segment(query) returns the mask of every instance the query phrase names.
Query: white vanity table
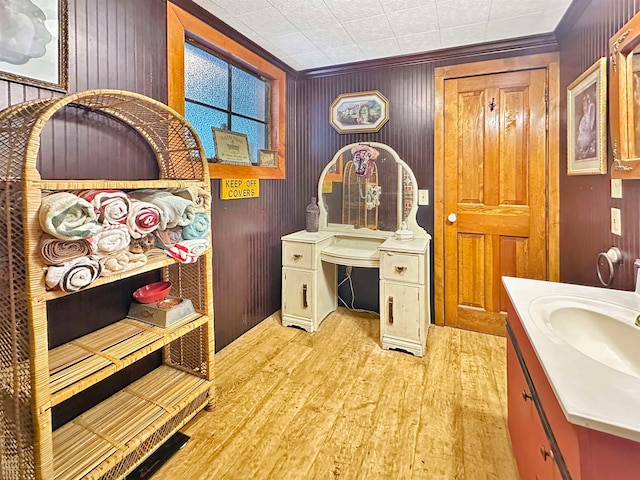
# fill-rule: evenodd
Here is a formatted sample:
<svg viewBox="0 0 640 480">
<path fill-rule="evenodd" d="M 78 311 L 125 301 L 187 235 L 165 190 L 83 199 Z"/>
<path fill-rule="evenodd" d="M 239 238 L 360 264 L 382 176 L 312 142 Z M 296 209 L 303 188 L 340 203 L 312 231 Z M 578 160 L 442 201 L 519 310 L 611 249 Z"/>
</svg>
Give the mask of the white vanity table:
<svg viewBox="0 0 640 480">
<path fill-rule="evenodd" d="M 296 326 L 311 332 L 316 331 L 324 318 L 337 308 L 337 265 L 379 268 L 381 344 L 384 349 L 400 349 L 418 356 L 424 355 L 430 318 L 429 285 L 429 234 L 416 223 L 418 185 L 413 172 L 394 150 L 383 144 L 372 142 L 365 145 L 379 153 L 368 176 L 353 175 L 352 148 L 360 148 L 361 144 L 348 145 L 339 150 L 321 174 L 318 186 L 320 213 L 319 232 L 300 231 L 282 237 L 283 268 L 282 273 L 282 320 L 284 326 Z M 399 240 L 394 233 L 403 222 L 414 237 L 409 240 Z M 367 195 L 377 187 L 380 194 L 378 204 Z"/>
</svg>

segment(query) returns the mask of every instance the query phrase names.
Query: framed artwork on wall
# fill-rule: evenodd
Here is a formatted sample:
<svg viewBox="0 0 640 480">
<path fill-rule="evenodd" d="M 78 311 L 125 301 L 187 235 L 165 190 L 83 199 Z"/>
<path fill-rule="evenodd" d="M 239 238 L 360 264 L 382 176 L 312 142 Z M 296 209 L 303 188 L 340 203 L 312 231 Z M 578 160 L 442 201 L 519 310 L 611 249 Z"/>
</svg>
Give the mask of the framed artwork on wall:
<svg viewBox="0 0 640 480">
<path fill-rule="evenodd" d="M 0 1 L 0 78 L 15 82 L 58 91 L 66 91 L 68 82 L 67 39 L 68 8 L 67 0 L 14 0 L 10 1 Z"/>
<path fill-rule="evenodd" d="M 567 163 L 567 175 L 603 174 L 607 173 L 606 97 L 607 93 L 606 80 L 606 56 L 597 61 L 574 81 L 567 89 L 567 133 L 568 137 L 567 150 L 568 154 Z"/>
<path fill-rule="evenodd" d="M 215 157 L 218 163 L 224 163 L 244 165 L 251 165 L 250 155 L 247 135 L 243 133 L 226 130 L 212 127 L 212 131 L 215 150 Z"/>
<path fill-rule="evenodd" d="M 358 133 L 375 132 L 379 131 L 389 118 L 389 101 L 378 91 L 369 91 L 365 92 L 343 94 L 339 95 L 330 107 L 330 123 L 338 133 Z"/>
</svg>

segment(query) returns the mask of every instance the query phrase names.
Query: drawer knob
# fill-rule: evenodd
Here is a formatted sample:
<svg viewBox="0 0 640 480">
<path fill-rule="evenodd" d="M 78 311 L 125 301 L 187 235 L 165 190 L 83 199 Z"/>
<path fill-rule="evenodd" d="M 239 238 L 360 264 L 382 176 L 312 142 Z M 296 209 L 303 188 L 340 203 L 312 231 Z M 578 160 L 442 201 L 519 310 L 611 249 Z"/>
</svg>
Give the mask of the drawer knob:
<svg viewBox="0 0 640 480">
<path fill-rule="evenodd" d="M 407 268 L 406 266 L 395 266 L 395 270 L 397 273 L 401 273 L 408 269 Z"/>
<path fill-rule="evenodd" d="M 522 397 L 525 402 L 528 400 L 533 400 L 533 398 L 532 394 L 528 393 L 524 390 L 522 392 Z"/>
<path fill-rule="evenodd" d="M 294 260 L 298 260 L 302 258 L 304 256 L 301 254 L 293 254 L 293 256 Z"/>
<path fill-rule="evenodd" d="M 547 458 L 551 458 L 553 461 L 553 453 L 547 450 L 546 449 L 544 446 L 541 446 L 540 449 L 540 453 L 544 461 L 548 460 L 547 459 Z"/>
</svg>

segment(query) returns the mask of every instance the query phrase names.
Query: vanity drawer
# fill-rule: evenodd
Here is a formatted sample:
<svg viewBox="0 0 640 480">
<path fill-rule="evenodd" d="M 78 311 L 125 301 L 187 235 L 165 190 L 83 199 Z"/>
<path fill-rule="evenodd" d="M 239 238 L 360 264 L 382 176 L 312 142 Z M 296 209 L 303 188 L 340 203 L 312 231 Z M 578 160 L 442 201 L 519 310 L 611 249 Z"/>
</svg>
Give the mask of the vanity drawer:
<svg viewBox="0 0 640 480">
<path fill-rule="evenodd" d="M 423 255 L 418 255 L 390 252 L 383 252 L 381 256 L 381 276 L 383 279 L 397 281 L 412 283 L 423 283 L 423 272 L 420 272 Z"/>
<path fill-rule="evenodd" d="M 282 243 L 283 253 L 283 258 L 282 260 L 283 266 L 287 266 L 301 268 L 310 269 L 314 268 L 313 255 L 313 244 L 296 242 L 285 242 Z"/>
</svg>

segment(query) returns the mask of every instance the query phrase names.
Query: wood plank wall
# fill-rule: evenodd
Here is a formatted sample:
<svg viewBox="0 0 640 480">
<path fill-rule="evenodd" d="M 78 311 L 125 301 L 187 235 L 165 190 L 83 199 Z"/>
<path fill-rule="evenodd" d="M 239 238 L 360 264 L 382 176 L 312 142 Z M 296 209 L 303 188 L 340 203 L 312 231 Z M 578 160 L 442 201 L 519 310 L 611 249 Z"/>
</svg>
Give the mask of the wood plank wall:
<svg viewBox="0 0 640 480">
<path fill-rule="evenodd" d="M 623 199 L 611 199 L 610 194 L 610 173 L 613 160 L 610 145 L 608 155 L 608 171 L 606 175 L 566 176 L 566 87 L 599 58 L 608 55 L 608 42 L 610 37 L 640 9 L 640 0 L 591 0 L 575 23 L 558 31 L 558 40 L 560 47 L 561 95 L 560 194 L 560 241 L 561 281 L 565 282 L 590 285 L 600 285 L 596 273 L 597 254 L 617 245 L 623 253 L 624 262 L 617 272 L 611 288 L 633 290 L 633 260 L 640 257 L 640 180 L 623 180 Z M 610 233 L 610 211 L 612 207 L 621 209 L 622 237 Z"/>
<path fill-rule="evenodd" d="M 300 83 L 296 123 L 300 126 L 296 140 L 299 156 L 300 168 L 295 180 L 301 204 L 316 195 L 318 178 L 325 164 L 330 161 L 337 150 L 348 143 L 374 141 L 387 144 L 396 150 L 401 158 L 413 169 L 420 189 L 429 189 L 430 206 L 419 206 L 418 221 L 432 236 L 434 225 L 433 194 L 434 180 L 433 124 L 434 108 L 434 68 L 441 66 L 462 63 L 478 62 L 500 58 L 555 51 L 557 46 L 552 42 L 547 46 L 534 45 L 533 40 L 529 45 L 526 40 L 516 44 L 504 43 L 482 53 L 476 53 L 466 46 L 441 52 L 436 59 L 428 55 L 407 57 L 405 65 L 400 58 L 397 64 L 387 64 L 387 60 L 362 62 L 348 69 L 322 70 L 318 73 L 310 72 Z M 339 94 L 364 91 L 379 90 L 389 101 L 390 120 L 379 132 L 364 134 L 338 134 L 329 123 L 329 106 Z M 378 272 L 370 269 L 354 269 L 355 307 L 378 311 Z M 345 283 L 339 293 L 349 304 L 351 296 Z M 433 247 L 431 247 L 431 294 L 433 307 Z M 340 282 L 344 277 L 344 268 L 338 272 Z M 300 205 L 298 214 L 303 214 Z"/>
</svg>

